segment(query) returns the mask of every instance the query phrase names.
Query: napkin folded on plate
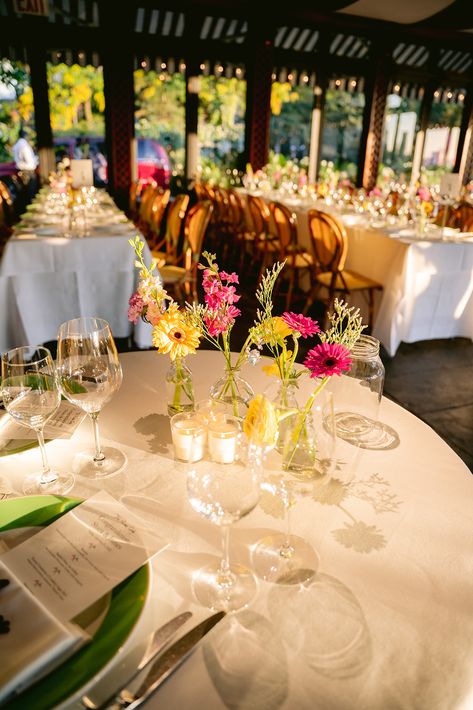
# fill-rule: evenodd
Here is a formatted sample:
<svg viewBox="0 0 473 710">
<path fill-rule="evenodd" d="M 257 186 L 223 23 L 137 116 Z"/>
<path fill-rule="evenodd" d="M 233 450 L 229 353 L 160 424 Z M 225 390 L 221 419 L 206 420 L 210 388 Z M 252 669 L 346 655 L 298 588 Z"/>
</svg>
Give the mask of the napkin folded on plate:
<svg viewBox="0 0 473 710">
<path fill-rule="evenodd" d="M 0 705 L 10 698 L 18 694 L 59 665 L 91 639 L 89 635 L 77 625 L 71 623 L 63 624 L 52 615 L 0 561 L 0 658 Z"/>
</svg>

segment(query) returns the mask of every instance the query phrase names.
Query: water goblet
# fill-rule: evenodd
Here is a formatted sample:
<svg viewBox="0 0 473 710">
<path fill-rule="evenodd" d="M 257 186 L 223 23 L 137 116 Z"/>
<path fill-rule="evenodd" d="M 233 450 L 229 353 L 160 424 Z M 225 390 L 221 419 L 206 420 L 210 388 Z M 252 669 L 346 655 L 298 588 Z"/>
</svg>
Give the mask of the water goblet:
<svg viewBox="0 0 473 710">
<path fill-rule="evenodd" d="M 193 577 L 193 591 L 196 599 L 205 606 L 214 610 L 234 611 L 247 605 L 255 596 L 257 589 L 257 581 L 252 571 L 243 566 L 229 563 L 229 536 L 231 525 L 252 511 L 259 501 L 261 478 L 261 451 L 247 439 L 241 430 L 239 419 L 225 414 L 224 419 L 208 425 L 208 453 L 202 460 L 191 463 L 196 456 L 190 455 L 187 478 L 188 499 L 193 509 L 202 516 L 221 528 L 222 534 L 223 555 L 219 564 L 211 564 L 201 569 Z"/>
<path fill-rule="evenodd" d="M 329 478 L 334 467 L 335 437 L 334 430 L 323 426 L 324 416 L 332 422 L 334 414 L 332 394 L 328 392 L 326 397 L 320 397 L 313 406 L 311 412 L 305 415 L 300 428 L 298 424 L 300 413 L 295 415 L 293 423 L 282 429 L 283 440 L 269 458 L 262 486 L 263 490 L 279 499 L 283 506 L 284 514 L 284 531 L 271 533 L 257 542 L 252 550 L 252 564 L 257 575 L 267 581 L 280 584 L 299 584 L 314 579 L 319 565 L 319 557 L 316 551 L 308 541 L 292 532 L 291 512 L 297 501 L 296 490 L 302 486 L 310 489 L 311 484 L 323 477 Z M 276 452 L 278 448 L 282 459 L 278 460 Z"/>
<path fill-rule="evenodd" d="M 115 473 L 122 469 L 126 462 L 126 457 L 119 449 L 110 446 L 102 447 L 99 434 L 98 417 L 101 411 L 121 386 L 122 372 L 115 343 L 108 323 L 104 319 L 89 317 L 81 317 L 65 322 L 60 326 L 58 334 L 57 361 L 60 387 L 65 397 L 88 414 L 92 420 L 94 432 L 95 449 L 78 454 L 74 462 L 74 468 L 78 473 L 95 478 L 102 478 Z"/>
<path fill-rule="evenodd" d="M 1 387 L 4 405 L 7 411 L 14 420 L 35 431 L 42 455 L 42 472 L 29 475 L 25 480 L 22 487 L 24 495 L 41 494 L 66 494 L 74 484 L 73 474 L 60 474 L 50 468 L 44 441 L 44 425 L 59 407 L 61 398 L 55 367 L 50 351 L 43 346 L 23 346 L 8 351 L 2 355 L 1 371 L 2 375 Z"/>
</svg>

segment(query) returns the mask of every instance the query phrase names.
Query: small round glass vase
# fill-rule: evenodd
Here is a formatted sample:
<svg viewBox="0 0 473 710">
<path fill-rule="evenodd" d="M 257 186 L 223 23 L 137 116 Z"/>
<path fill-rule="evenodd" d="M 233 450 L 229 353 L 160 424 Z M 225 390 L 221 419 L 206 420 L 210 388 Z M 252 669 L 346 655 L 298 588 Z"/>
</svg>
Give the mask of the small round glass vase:
<svg viewBox="0 0 473 710">
<path fill-rule="evenodd" d="M 225 404 L 228 413 L 236 417 L 241 420 L 245 417 L 250 400 L 254 397 L 254 392 L 250 384 L 240 376 L 239 369 L 232 367 L 227 367 L 223 376 L 214 383 L 209 392 L 211 398 Z"/>
<path fill-rule="evenodd" d="M 193 410 L 195 401 L 192 376 L 192 372 L 185 363 L 184 359 L 176 357 L 172 362 L 166 374 L 167 402 L 167 410 L 170 417 L 180 412 L 189 411 Z"/>
<path fill-rule="evenodd" d="M 282 457 L 282 469 L 295 477 L 305 479 L 314 477 L 316 468 L 317 448 L 317 438 L 312 413 L 298 409 L 296 413 L 288 417 L 281 441 L 280 450 Z"/>
</svg>

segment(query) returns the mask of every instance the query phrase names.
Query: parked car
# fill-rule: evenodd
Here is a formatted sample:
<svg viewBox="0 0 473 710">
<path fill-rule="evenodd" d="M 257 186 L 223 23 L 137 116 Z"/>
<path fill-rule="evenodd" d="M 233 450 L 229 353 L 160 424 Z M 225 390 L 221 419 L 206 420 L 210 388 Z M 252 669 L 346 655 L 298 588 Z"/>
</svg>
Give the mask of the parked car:
<svg viewBox="0 0 473 710">
<path fill-rule="evenodd" d="M 79 137 L 59 137 L 54 139 L 57 160 L 65 156 L 72 158 L 89 158 L 93 159 L 94 175 L 94 181 L 97 187 L 106 184 L 107 177 L 106 162 L 106 151 L 103 139 L 95 137 L 83 136 Z M 172 172 L 171 163 L 167 152 L 161 144 L 153 139 L 145 138 L 137 138 L 137 147 L 138 178 L 146 182 L 154 180 L 159 186 L 168 187 Z M 105 156 L 105 164 L 103 159 Z"/>
</svg>

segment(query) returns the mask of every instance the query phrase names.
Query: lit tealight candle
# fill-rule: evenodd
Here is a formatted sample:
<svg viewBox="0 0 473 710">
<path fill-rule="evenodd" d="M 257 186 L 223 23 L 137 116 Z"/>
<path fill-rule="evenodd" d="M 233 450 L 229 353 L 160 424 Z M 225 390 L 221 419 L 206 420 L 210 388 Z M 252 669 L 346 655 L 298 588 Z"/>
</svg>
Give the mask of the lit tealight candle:
<svg viewBox="0 0 473 710">
<path fill-rule="evenodd" d="M 183 461 L 194 462 L 201 460 L 203 458 L 206 439 L 206 432 L 202 422 L 189 413 L 180 413 L 172 416 L 171 423 L 172 439 L 176 458 Z"/>
<path fill-rule="evenodd" d="M 215 462 L 224 464 L 231 463 L 235 460 L 236 456 L 237 443 L 240 427 L 237 419 L 232 417 L 227 416 L 226 418 L 210 423 L 208 429 L 208 442 L 210 458 Z"/>
</svg>

